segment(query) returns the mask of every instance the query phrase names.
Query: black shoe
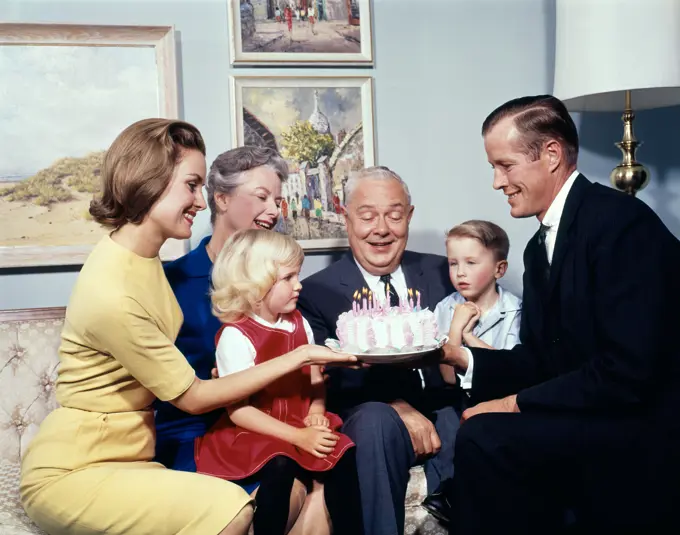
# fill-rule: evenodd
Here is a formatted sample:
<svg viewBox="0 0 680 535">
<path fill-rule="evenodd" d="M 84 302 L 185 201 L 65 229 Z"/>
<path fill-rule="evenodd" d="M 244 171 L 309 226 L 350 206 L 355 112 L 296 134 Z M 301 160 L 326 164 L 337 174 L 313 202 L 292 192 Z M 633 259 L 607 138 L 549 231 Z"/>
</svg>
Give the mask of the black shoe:
<svg viewBox="0 0 680 535">
<path fill-rule="evenodd" d="M 452 506 L 448 499 L 446 491 L 447 487 L 446 482 L 441 485 L 431 494 L 426 497 L 421 504 L 422 507 L 443 524 L 450 524 L 452 512 Z"/>
</svg>

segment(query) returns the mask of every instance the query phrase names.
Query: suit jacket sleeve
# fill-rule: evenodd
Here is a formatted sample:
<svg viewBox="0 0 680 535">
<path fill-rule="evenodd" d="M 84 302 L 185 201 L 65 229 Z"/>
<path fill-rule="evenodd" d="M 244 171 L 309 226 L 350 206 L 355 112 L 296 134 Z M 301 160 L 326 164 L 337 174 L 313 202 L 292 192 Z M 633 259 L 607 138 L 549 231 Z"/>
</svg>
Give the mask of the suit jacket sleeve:
<svg viewBox="0 0 680 535">
<path fill-rule="evenodd" d="M 544 377 L 537 354 L 528 346 L 523 344 L 517 344 L 512 349 L 500 350 L 480 348 L 469 348 L 473 354 L 474 366 L 470 396 L 473 404 L 503 397 L 514 394 L 523 389 L 540 382 Z"/>
<path fill-rule="evenodd" d="M 327 338 L 334 338 L 335 334 L 331 330 L 323 315 L 312 299 L 313 295 L 324 295 L 320 292 L 306 291 L 303 286 L 303 290 L 300 294 L 297 307 L 310 326 L 314 336 L 314 340 L 316 344 L 323 345 Z"/>
<path fill-rule="evenodd" d="M 651 210 L 643 207 L 624 213 L 617 213 L 615 217 L 625 220 L 615 229 L 604 229 L 593 239 L 591 271 L 593 294 L 592 299 L 594 326 L 597 342 L 592 354 L 580 368 L 549 380 L 520 392 L 517 400 L 520 410 L 543 409 L 562 409 L 582 411 L 604 411 L 639 405 L 645 401 L 663 381 L 664 367 L 668 368 L 672 351 L 666 338 L 672 327 L 673 310 L 679 295 L 676 275 L 672 272 L 680 259 L 678 242 L 667 230 Z"/>
</svg>

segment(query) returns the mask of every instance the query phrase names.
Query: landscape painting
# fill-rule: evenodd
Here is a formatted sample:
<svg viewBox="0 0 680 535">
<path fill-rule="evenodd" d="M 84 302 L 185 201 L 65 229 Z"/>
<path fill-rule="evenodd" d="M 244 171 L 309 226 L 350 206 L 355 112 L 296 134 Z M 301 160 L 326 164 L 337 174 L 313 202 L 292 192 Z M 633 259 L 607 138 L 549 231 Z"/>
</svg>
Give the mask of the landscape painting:
<svg viewBox="0 0 680 535">
<path fill-rule="evenodd" d="M 149 46 L 40 46 L 14 44 L 0 47 L 0 70 L 4 82 L 0 103 L 0 131 L 5 132 L 0 162 L 0 267 L 70 264 L 80 264 L 106 231 L 89 216 L 89 202 L 100 190 L 100 171 L 105 150 L 124 128 L 139 119 L 168 115 L 176 106 L 163 106 L 164 91 L 160 90 L 156 50 Z M 161 252 L 164 259 L 176 258 L 185 252 L 185 242 L 172 242 Z"/>
<path fill-rule="evenodd" d="M 295 237 L 306 250 L 324 250 L 347 247 L 347 238 L 342 208 L 344 204 L 343 187 L 352 172 L 375 164 L 373 126 L 372 79 L 368 77 L 232 77 L 232 88 L 235 112 L 234 133 L 237 146 L 252 145 L 267 146 L 280 152 L 289 164 L 289 176 L 284 184 L 280 219 L 276 229 Z"/>
<path fill-rule="evenodd" d="M 319 65 L 338 64 L 371 65 L 373 60 L 370 4 L 370 0 L 227 0 L 230 4 L 231 57 L 234 64 L 315 64 Z"/>
</svg>

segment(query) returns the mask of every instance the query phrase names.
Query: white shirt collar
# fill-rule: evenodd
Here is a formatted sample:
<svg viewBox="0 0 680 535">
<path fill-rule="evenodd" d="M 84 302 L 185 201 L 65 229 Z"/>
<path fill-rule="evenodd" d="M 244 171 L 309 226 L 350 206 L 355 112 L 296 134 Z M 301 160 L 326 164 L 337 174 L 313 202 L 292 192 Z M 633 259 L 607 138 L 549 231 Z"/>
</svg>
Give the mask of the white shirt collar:
<svg viewBox="0 0 680 535">
<path fill-rule="evenodd" d="M 372 287 L 378 284 L 380 280 L 380 276 L 371 274 L 354 258 L 356 264 L 362 275 L 367 283 Z M 401 265 L 399 265 L 396 270 L 389 275 L 394 279 L 396 278 L 403 279 L 402 269 Z"/>
<path fill-rule="evenodd" d="M 510 292 L 506 292 L 501 285 L 497 284 L 496 288 L 499 296 L 495 304 L 487 313 L 498 308 L 499 313 L 503 314 L 521 309 L 521 300 Z M 455 292 L 450 296 L 451 300 L 449 304 L 450 308 L 454 309 L 457 304 L 461 304 L 467 301 L 459 292 Z"/>
<path fill-rule="evenodd" d="M 575 170 L 563 185 L 548 209 L 543 219 L 542 224 L 549 227 L 552 230 L 556 231 L 560 221 L 569 192 L 574 183 L 576 178 L 580 174 L 578 170 Z"/>
<path fill-rule="evenodd" d="M 292 322 L 284 318 L 281 314 L 274 323 L 268 321 L 253 312 L 248 315 L 258 323 L 267 327 L 271 328 L 288 330 L 291 326 L 295 325 Z"/>
</svg>

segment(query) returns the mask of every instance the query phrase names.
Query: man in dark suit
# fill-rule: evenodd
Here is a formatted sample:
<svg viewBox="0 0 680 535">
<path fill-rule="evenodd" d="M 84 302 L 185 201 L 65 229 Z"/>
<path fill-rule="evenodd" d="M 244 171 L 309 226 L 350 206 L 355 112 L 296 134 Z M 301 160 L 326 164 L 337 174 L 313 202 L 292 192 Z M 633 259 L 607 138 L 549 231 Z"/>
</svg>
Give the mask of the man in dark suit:
<svg viewBox="0 0 680 535">
<path fill-rule="evenodd" d="M 328 369 L 327 407 L 344 419 L 343 431 L 355 441 L 366 535 L 402 535 L 404 530 L 404 504 L 410 467 L 427 458 L 425 465 L 429 489 L 433 490 L 442 479 L 452 475 L 453 442 L 459 423 L 452 406 L 458 391 L 445 386 L 436 364 L 420 370 L 380 365 L 357 370 Z M 362 171 L 348 180 L 345 187 L 346 224 L 351 251 L 334 264 L 304 280 L 298 307 L 313 329 L 316 342 L 322 344 L 326 338 L 335 338 L 336 322 L 341 313 L 351 310 L 354 291 L 369 288 L 376 298 L 393 302 L 409 288 L 420 291 L 422 306 L 433 310 L 437 303 L 453 291 L 448 275 L 448 263 L 446 257 L 405 251 L 413 208 L 407 186 L 398 175 L 384 167 L 374 167 Z"/>
<path fill-rule="evenodd" d="M 450 495 L 455 535 L 560 533 L 567 509 L 576 521 L 572 526 L 588 533 L 679 533 L 677 507 L 680 485 L 680 350 L 671 337 L 678 319 L 680 244 L 646 204 L 614 189 L 592 183 L 577 171 L 578 133 L 563 103 L 552 96 L 521 97 L 499 107 L 485 120 L 482 131 L 488 159 L 494 170 L 494 188 L 506 194 L 513 218 L 536 216 L 542 226 L 526 246 L 521 344 L 506 352 L 445 346 L 445 360 L 472 379 L 471 401 L 478 404 L 466 410 L 456 441 L 454 481 Z"/>
</svg>

